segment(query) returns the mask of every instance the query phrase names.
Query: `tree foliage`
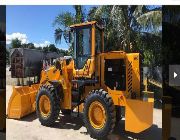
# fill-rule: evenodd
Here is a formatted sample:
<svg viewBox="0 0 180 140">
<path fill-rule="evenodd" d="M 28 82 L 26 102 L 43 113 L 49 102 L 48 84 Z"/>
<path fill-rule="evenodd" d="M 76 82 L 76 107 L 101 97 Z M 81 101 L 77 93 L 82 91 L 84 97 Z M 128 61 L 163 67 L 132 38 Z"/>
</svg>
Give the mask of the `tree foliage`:
<svg viewBox="0 0 180 140">
<path fill-rule="evenodd" d="M 21 48 L 22 47 L 21 42 L 18 38 L 14 39 L 13 39 L 11 43 L 12 48 Z"/>
<path fill-rule="evenodd" d="M 96 20 L 100 24 L 101 24 L 106 28 L 104 29 L 105 35 L 105 51 L 118 50 L 123 50 L 127 52 L 140 52 L 144 59 L 143 64 L 147 66 L 157 64 L 155 65 L 160 65 L 161 61 L 160 53 L 161 49 L 161 42 L 162 14 L 160 6 L 145 6 L 141 5 L 137 6 L 122 6 L 112 5 L 110 6 L 97 6 L 91 7 L 86 16 L 83 12 L 83 6 L 73 6 L 75 10 L 75 14 L 68 12 L 59 14 L 54 21 L 54 25 L 58 25 L 55 31 L 55 39 L 57 43 L 60 43 L 62 36 L 67 40 L 68 37 L 65 36 L 65 31 L 69 26 L 73 24 L 82 22 L 85 20 L 91 21 Z M 68 50 L 72 50 L 71 46 Z"/>
<path fill-rule="evenodd" d="M 88 20 L 95 20 L 104 25 L 105 27 L 105 49 L 109 51 L 110 50 L 123 50 L 127 52 L 141 52 L 142 56 L 144 57 L 144 61 L 143 64 L 149 66 L 150 64 L 152 65 L 156 64 L 160 65 L 161 61 L 161 58 L 156 53 L 160 53 L 161 44 L 161 40 L 162 16 L 161 7 L 154 6 L 148 7 L 150 6 L 141 6 L 143 5 L 135 6 L 119 6 L 113 5 L 115 6 L 105 6 L 93 7 L 90 11 L 88 15 Z M 151 44 L 153 41 L 153 45 Z"/>
<path fill-rule="evenodd" d="M 55 52 L 59 54 L 65 55 L 69 55 L 67 50 L 59 49 L 53 44 L 50 44 L 44 47 L 34 47 L 36 46 L 32 43 L 29 43 L 25 44 L 27 43 L 22 44 L 20 40 L 17 38 L 13 40 L 12 40 L 11 44 L 12 48 L 23 48 L 34 49 L 41 50 L 45 52 Z M 6 52 L 7 56 L 8 56 L 9 56 L 9 52 L 7 49 Z M 8 58 L 10 57 L 8 57 L 6 57 Z M 8 62 L 8 59 L 7 60 Z"/>
<path fill-rule="evenodd" d="M 69 41 L 68 28 L 69 26 L 77 23 L 81 23 L 85 21 L 86 17 L 83 6 L 78 5 L 74 5 L 73 7 L 75 11 L 75 15 L 74 13 L 67 12 L 61 13 L 58 15 L 56 17 L 53 23 L 53 26 L 56 27 L 54 34 L 56 44 L 57 43 L 61 43 L 62 38 L 63 36 L 67 44 Z M 69 46 L 68 52 L 70 53 L 67 53 L 71 55 L 73 54 L 72 47 L 73 46 Z"/>
</svg>

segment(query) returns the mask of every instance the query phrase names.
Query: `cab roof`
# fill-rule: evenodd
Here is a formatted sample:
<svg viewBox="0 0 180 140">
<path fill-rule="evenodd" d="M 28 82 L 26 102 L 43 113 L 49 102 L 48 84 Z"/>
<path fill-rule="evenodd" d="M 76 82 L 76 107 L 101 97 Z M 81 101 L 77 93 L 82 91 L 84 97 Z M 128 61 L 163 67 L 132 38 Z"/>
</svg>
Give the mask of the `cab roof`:
<svg viewBox="0 0 180 140">
<path fill-rule="evenodd" d="M 70 28 L 79 27 L 88 25 L 92 25 L 98 22 L 96 21 L 90 21 L 92 22 L 87 22 L 76 24 L 70 26 Z"/>
</svg>

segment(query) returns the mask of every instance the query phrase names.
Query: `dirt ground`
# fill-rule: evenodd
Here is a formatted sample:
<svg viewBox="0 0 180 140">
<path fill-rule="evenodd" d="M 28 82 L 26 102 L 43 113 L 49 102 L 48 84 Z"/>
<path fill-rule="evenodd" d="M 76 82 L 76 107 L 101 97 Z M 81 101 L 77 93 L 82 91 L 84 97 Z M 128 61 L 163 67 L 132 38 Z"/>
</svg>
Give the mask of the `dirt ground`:
<svg viewBox="0 0 180 140">
<path fill-rule="evenodd" d="M 64 116 L 60 115 L 60 117 L 57 121 L 53 127 L 48 127 L 42 126 L 37 118 L 35 113 L 32 114 L 20 120 L 7 119 L 6 125 L 7 127 L 6 131 L 8 135 L 6 136 L 7 140 L 50 140 L 48 139 L 56 140 L 60 140 L 58 139 L 65 140 L 91 140 L 92 138 L 91 139 L 88 133 L 87 135 L 87 131 L 83 124 L 82 119 L 82 115 L 78 118 L 76 113 L 75 115 L 75 113 L 70 116 Z M 139 134 L 135 134 L 127 132 L 124 131 L 124 120 L 120 121 L 120 122 L 115 129 L 112 135 L 108 136 L 108 140 L 133 140 L 131 139 L 138 140 L 159 140 L 161 139 L 162 117 L 162 111 L 159 109 L 154 109 L 153 120 L 153 126 L 147 130 Z M 15 81 L 10 78 L 10 72 L 7 71 L 7 75 L 6 82 L 7 83 L 6 90 L 7 90 L 6 95 L 6 107 L 8 107 L 8 102 L 12 92 L 12 85 Z"/>
</svg>

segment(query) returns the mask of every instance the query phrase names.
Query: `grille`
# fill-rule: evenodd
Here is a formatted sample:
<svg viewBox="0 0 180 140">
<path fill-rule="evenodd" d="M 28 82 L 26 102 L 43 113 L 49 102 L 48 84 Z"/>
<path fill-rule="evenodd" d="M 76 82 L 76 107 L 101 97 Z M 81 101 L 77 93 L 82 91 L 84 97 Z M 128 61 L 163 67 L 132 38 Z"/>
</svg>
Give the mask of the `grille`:
<svg viewBox="0 0 180 140">
<path fill-rule="evenodd" d="M 127 81 L 128 85 L 127 83 L 128 91 L 128 92 L 131 96 L 132 90 L 132 62 L 128 62 L 128 66 L 127 77 Z"/>
</svg>

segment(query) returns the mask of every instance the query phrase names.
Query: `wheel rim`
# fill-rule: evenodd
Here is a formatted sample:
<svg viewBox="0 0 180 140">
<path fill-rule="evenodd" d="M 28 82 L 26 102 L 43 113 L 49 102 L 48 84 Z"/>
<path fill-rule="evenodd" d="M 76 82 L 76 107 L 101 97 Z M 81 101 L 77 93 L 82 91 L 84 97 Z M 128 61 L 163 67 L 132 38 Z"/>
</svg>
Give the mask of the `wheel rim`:
<svg viewBox="0 0 180 140">
<path fill-rule="evenodd" d="M 43 117 L 48 117 L 50 113 L 50 109 L 51 111 L 50 106 L 50 101 L 48 97 L 49 96 L 43 95 L 40 97 L 39 104 L 39 108 L 40 112 Z"/>
<path fill-rule="evenodd" d="M 93 102 L 92 102 L 89 108 L 88 116 L 89 118 L 90 124 L 94 127 L 92 128 L 99 129 L 100 129 L 104 127 L 106 120 L 106 115 L 105 110 L 103 106 L 100 102 L 96 101 L 95 101 Z"/>
</svg>

